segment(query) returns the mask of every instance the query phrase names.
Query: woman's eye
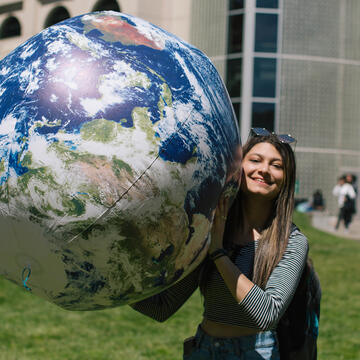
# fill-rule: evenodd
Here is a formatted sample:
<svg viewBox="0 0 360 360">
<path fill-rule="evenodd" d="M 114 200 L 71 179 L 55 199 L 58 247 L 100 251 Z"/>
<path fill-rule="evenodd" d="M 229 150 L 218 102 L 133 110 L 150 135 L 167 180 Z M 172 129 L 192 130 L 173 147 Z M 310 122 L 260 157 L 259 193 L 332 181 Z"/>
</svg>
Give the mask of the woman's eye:
<svg viewBox="0 0 360 360">
<path fill-rule="evenodd" d="M 278 169 L 282 169 L 282 165 L 280 164 L 273 164 L 274 167 Z"/>
</svg>

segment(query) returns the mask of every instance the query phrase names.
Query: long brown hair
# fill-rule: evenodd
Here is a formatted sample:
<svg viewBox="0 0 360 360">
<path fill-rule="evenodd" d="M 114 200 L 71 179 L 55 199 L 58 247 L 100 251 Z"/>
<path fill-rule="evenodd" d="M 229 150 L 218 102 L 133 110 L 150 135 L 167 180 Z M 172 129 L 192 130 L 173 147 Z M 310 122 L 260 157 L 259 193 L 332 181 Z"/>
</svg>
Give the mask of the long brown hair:
<svg viewBox="0 0 360 360">
<path fill-rule="evenodd" d="M 273 270 L 282 257 L 286 249 L 292 226 L 292 217 L 294 206 L 294 195 L 296 175 L 296 165 L 294 153 L 290 145 L 286 143 L 281 142 L 276 135 L 271 134 L 267 136 L 255 136 L 250 138 L 243 147 L 243 157 L 257 144 L 265 142 L 273 145 L 280 154 L 282 158 L 284 170 L 284 178 L 282 186 L 278 195 L 273 204 L 274 210 L 272 215 L 268 222 L 267 227 L 262 231 L 255 254 L 253 276 L 253 282 L 262 288 L 264 288 Z M 243 220 L 241 201 L 241 189 L 237 197 L 238 201 L 236 212 L 236 216 L 238 222 Z"/>
<path fill-rule="evenodd" d="M 273 270 L 282 257 L 286 248 L 290 234 L 292 225 L 292 215 L 294 207 L 294 196 L 296 173 L 296 166 L 294 153 L 290 145 L 279 140 L 276 135 L 271 134 L 267 136 L 259 136 L 251 137 L 243 147 L 243 158 L 257 144 L 265 142 L 273 145 L 280 154 L 282 158 L 284 170 L 284 179 L 279 193 L 273 204 L 274 209 L 271 218 L 268 219 L 267 227 L 263 230 L 259 239 L 255 255 L 252 281 L 260 287 L 264 289 L 269 278 Z M 243 217 L 242 194 L 240 189 L 237 197 L 229 211 L 224 236 L 224 248 L 231 249 L 232 245 L 234 229 L 242 226 Z M 204 269 L 200 279 L 200 287 L 203 292 L 208 274 L 212 267 L 209 263 Z"/>
</svg>

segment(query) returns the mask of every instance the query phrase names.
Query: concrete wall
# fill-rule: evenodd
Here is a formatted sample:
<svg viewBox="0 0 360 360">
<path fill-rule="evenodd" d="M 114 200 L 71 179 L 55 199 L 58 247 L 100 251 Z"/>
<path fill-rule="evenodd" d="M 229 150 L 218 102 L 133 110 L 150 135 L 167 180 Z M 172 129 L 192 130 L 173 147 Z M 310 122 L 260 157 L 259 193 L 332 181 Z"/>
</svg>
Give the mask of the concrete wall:
<svg viewBox="0 0 360 360">
<path fill-rule="evenodd" d="M 360 177 L 360 103 L 359 99 L 360 87 L 360 53 L 359 49 L 360 33 L 359 17 L 360 13 L 360 5 L 359 1 L 335 0 L 304 0 L 300 2 L 296 0 L 285 0 L 283 11 L 283 35 L 281 69 L 280 129 L 291 128 L 298 141 L 296 153 L 298 161 L 300 190 L 299 197 L 309 197 L 318 188 L 323 190 L 330 212 L 335 213 L 337 208 L 336 201 L 331 192 L 338 176 L 347 172 L 353 173 Z"/>
<path fill-rule="evenodd" d="M 175 34 L 179 37 L 186 41 L 190 41 L 191 35 L 191 28 L 192 0 L 144 0 L 117 0 L 122 12 L 142 18 Z M 12 50 L 32 36 L 40 32 L 43 28 L 47 17 L 52 10 L 58 6 L 62 6 L 67 9 L 71 17 L 86 13 L 91 12 L 98 0 L 77 0 L 57 1 L 43 4 L 38 0 L 27 0 L 23 2 L 23 9 L 9 13 L 0 14 L 0 25 L 9 15 L 14 16 L 19 20 L 22 30 L 22 36 L 0 40 L 0 58 L 4 57 Z M 14 1 L 4 0 L 0 0 L 0 6 L 14 3 Z"/>
</svg>

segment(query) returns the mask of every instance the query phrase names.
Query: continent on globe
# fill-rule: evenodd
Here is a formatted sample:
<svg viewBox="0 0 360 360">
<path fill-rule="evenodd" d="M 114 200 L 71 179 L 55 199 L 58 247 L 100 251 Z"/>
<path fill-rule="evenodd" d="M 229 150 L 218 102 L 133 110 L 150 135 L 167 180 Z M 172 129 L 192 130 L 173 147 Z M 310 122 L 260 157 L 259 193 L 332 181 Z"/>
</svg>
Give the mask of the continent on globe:
<svg viewBox="0 0 360 360">
<path fill-rule="evenodd" d="M 21 45 L 0 61 L 0 274 L 28 290 L 64 308 L 71 310 L 93 310 L 127 304 L 158 293 L 190 272 L 204 259 L 208 248 L 213 212 L 224 187 L 231 196 L 236 192 L 240 155 L 239 131 L 230 100 L 221 78 L 210 61 L 202 52 L 171 34 L 141 19 L 115 12 L 98 12 L 71 18 L 44 30 Z"/>
</svg>

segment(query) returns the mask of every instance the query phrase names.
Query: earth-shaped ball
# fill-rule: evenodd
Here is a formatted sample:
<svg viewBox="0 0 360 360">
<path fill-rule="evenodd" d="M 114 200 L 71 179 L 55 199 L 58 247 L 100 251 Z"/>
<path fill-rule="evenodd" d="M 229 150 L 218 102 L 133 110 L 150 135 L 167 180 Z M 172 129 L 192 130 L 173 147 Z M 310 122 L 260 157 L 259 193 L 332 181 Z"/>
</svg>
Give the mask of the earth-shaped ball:
<svg viewBox="0 0 360 360">
<path fill-rule="evenodd" d="M 161 291 L 194 269 L 205 258 L 213 213 L 221 192 L 231 176 L 240 142 L 237 124 L 227 92 L 216 70 L 207 57 L 197 49 L 165 31 L 141 19 L 113 12 L 98 12 L 75 17 L 44 30 L 21 45 L 0 62 L 0 273 L 5 277 L 51 302 L 69 310 L 93 310 L 131 303 Z"/>
</svg>

